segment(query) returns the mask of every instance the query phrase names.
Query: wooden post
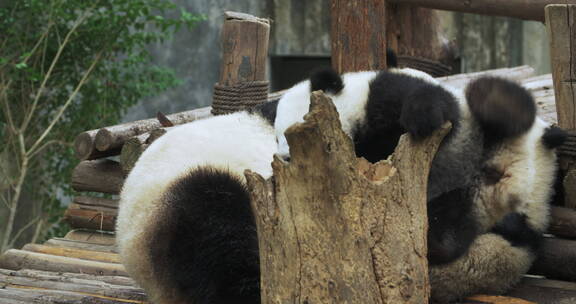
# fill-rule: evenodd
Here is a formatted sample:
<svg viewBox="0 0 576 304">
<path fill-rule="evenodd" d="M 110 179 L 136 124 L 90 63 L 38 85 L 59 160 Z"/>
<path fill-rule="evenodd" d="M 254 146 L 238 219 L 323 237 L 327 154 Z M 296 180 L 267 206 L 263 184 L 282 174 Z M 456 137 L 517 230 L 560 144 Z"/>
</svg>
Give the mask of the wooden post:
<svg viewBox="0 0 576 304">
<path fill-rule="evenodd" d="M 291 161 L 286 163 L 277 158 L 273 162 L 274 178 L 266 181 L 259 175 L 251 172 L 246 173 L 258 231 L 261 271 L 262 303 L 363 303 L 427 303 L 429 295 L 426 241 L 427 237 L 426 200 L 427 173 L 436 149 L 449 128 L 445 127 L 430 138 L 416 143 L 403 135 L 391 160 L 372 164 L 365 160 L 356 158 L 352 141 L 342 130 L 336 109 L 328 97 L 319 92 L 313 92 L 311 99 L 310 111 L 305 117 L 305 122 L 291 127 L 285 133 L 290 146 Z"/>
<path fill-rule="evenodd" d="M 386 1 L 382 0 L 366 0 L 360 1 L 338 0 L 331 0 L 331 27 L 332 67 L 340 73 L 353 71 L 386 69 Z"/>
<path fill-rule="evenodd" d="M 455 55 L 454 46 L 442 37 L 439 13 L 435 10 L 400 4 L 388 4 L 386 14 L 386 35 L 387 47 L 395 50 L 398 56 L 399 65 L 415 68 L 426 72 L 436 77 L 450 75 L 454 64 Z"/>
<path fill-rule="evenodd" d="M 576 5 L 549 5 L 545 7 L 546 19 L 546 24 L 550 42 L 550 48 L 553 78 L 557 112 L 559 126 L 565 130 L 576 131 L 576 15 Z M 574 177 L 576 173 L 576 166 L 573 159 L 567 158 L 563 158 L 561 162 L 563 169 L 567 174 L 563 182 L 566 190 L 565 200 L 564 204 L 568 207 L 576 208 L 576 194 L 573 190 L 576 186 L 576 180 Z"/>
<path fill-rule="evenodd" d="M 268 20 L 241 13 L 231 12 L 226 12 L 221 36 L 222 58 L 219 82 L 214 87 L 212 114 L 225 114 L 248 108 L 267 101 L 268 85 L 266 78 L 266 64 L 268 48 L 270 27 Z"/>
<path fill-rule="evenodd" d="M 234 12 L 225 12 L 225 20 L 222 31 L 221 37 L 222 53 L 223 51 L 219 84 L 228 86 L 244 82 L 259 81 L 266 80 L 266 63 L 269 39 L 270 24 L 267 19 L 258 18 L 252 15 Z"/>
</svg>

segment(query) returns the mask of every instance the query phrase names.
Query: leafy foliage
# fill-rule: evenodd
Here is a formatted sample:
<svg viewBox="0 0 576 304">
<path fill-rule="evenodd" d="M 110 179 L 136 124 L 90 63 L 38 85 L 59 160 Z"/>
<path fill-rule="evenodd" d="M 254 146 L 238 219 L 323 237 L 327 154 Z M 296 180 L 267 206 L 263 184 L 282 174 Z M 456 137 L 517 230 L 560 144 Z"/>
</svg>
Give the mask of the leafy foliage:
<svg viewBox="0 0 576 304">
<path fill-rule="evenodd" d="M 150 44 L 161 42 L 183 26 L 189 28 L 202 20 L 202 16 L 194 15 L 165 0 L 7 0 L 0 4 L 0 125 L 0 197 L 9 213 L 15 212 L 23 196 L 37 208 L 39 231 L 44 232 L 58 222 L 63 210 L 59 198 L 72 195 L 68 186 L 71 169 L 77 164 L 70 144 L 76 135 L 82 131 L 116 123 L 127 108 L 143 98 L 157 94 L 179 83 L 171 70 L 151 64 L 150 57 L 145 47 Z"/>
</svg>

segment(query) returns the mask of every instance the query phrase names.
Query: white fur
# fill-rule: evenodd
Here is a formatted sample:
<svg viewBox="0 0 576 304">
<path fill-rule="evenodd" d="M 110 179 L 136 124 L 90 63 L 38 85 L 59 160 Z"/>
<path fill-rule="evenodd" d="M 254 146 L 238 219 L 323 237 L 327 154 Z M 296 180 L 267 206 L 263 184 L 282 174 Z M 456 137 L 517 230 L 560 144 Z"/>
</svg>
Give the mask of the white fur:
<svg viewBox="0 0 576 304">
<path fill-rule="evenodd" d="M 344 132 L 351 136 L 352 129 L 356 124 L 364 119 L 365 115 L 364 110 L 368 97 L 370 81 L 377 75 L 377 71 L 365 71 L 361 72 L 347 73 L 342 75 L 342 79 L 345 85 L 341 92 L 336 95 L 329 94 L 339 114 L 340 119 Z M 278 154 L 282 156 L 289 156 L 289 148 L 284 133 L 288 127 L 299 122 L 303 122 L 303 116 L 309 111 L 310 97 L 310 81 L 306 80 L 299 83 L 287 91 L 278 102 L 277 114 L 274 126 L 278 140 Z"/>
<path fill-rule="evenodd" d="M 553 193 L 553 185 L 556 168 L 556 156 L 555 151 L 545 147 L 542 138 L 544 130 L 549 126 L 538 117 L 529 131 L 521 136 L 506 141 L 487 162 L 487 165 L 494 167 L 504 173 L 502 179 L 494 185 L 482 185 L 478 194 L 476 206 L 482 229 L 486 232 L 509 212 L 519 212 L 527 215 L 528 223 L 539 232 L 545 232 L 549 222 L 549 202 Z M 519 205 L 513 204 L 519 201 Z"/>
<path fill-rule="evenodd" d="M 213 167 L 226 169 L 244 179 L 244 169 L 249 169 L 266 177 L 271 176 L 271 160 L 277 148 L 273 129 L 262 117 L 245 112 L 237 113 L 210 118 L 175 127 L 153 143 L 141 156 L 125 181 L 121 195 L 116 230 L 117 234 L 116 238 L 122 261 L 131 277 L 147 291 L 154 299 L 166 299 L 170 296 L 162 293 L 166 291 L 160 288 L 152 274 L 152 264 L 148 255 L 150 237 L 149 232 L 158 219 L 160 198 L 172 183 L 187 172 L 201 166 L 209 165 Z"/>
</svg>

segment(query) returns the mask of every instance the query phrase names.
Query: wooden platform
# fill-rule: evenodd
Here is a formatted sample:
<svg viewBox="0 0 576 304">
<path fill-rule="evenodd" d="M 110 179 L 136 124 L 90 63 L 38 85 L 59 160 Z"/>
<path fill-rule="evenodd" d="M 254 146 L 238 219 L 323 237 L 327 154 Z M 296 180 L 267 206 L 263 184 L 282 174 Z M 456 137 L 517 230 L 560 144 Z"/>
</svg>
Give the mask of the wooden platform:
<svg viewBox="0 0 576 304">
<path fill-rule="evenodd" d="M 146 303 L 146 295 L 128 276 L 120 262 L 114 242 L 113 230 L 117 214 L 117 200 L 98 199 L 86 197 L 77 197 L 66 213 L 65 218 L 75 230 L 69 233 L 63 238 L 50 239 L 43 244 L 28 244 L 19 250 L 15 249 L 10 250 L 0 257 L 0 303 L 13 304 L 36 303 L 99 303 L 103 304 L 122 303 Z M 509 293 L 511 297 L 489 296 L 477 296 L 461 303 L 509 303 L 544 303 L 557 304 L 576 303 L 576 283 L 550 280 L 542 278 L 529 277 L 524 279 L 521 284 Z M 457 87 L 462 87 L 471 79 L 485 74 L 511 78 L 520 82 L 533 93 L 539 108 L 539 115 L 548 122 L 556 123 L 556 109 L 551 75 L 533 76 L 533 69 L 527 66 L 494 70 L 477 73 L 463 74 L 440 78 L 444 82 Z M 198 110 L 206 112 L 206 107 Z M 576 267 L 576 265 L 567 265 L 567 267 Z"/>
</svg>

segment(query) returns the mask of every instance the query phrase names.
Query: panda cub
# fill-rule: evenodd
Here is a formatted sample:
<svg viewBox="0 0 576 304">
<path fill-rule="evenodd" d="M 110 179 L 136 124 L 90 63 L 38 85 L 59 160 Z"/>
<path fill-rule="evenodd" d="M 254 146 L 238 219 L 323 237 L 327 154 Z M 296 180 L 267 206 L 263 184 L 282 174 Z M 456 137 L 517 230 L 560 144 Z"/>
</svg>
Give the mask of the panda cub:
<svg viewBox="0 0 576 304">
<path fill-rule="evenodd" d="M 270 103 L 250 112 L 245 111 L 210 118 L 175 127 L 150 145 L 137 162 L 125 181 L 120 197 L 119 212 L 116 229 L 117 243 L 122 261 L 131 277 L 146 291 L 152 303 L 163 304 L 192 303 L 260 303 L 258 242 L 243 171 L 249 169 L 266 177 L 272 174 L 271 164 L 277 145 L 272 124 L 275 113 L 275 104 Z"/>
<path fill-rule="evenodd" d="M 426 74 L 412 69 L 392 69 L 388 71 L 348 73 L 341 76 L 332 71 L 322 71 L 291 89 L 280 101 L 275 125 L 276 133 L 279 138 L 279 153 L 289 160 L 289 153 L 283 133 L 294 121 L 300 121 L 307 110 L 310 91 L 322 89 L 331 97 L 339 113 L 344 131 L 353 139 L 357 155 L 374 162 L 387 158 L 393 151 L 401 135 L 407 132 L 416 139 L 428 136 L 446 121 L 452 122 L 453 128 L 441 144 L 430 168 L 428 186 L 428 254 L 432 302 L 446 303 L 476 293 L 503 293 L 520 280 L 535 259 L 543 233 L 548 225 L 549 211 L 548 203 L 551 199 L 556 172 L 556 156 L 554 148 L 562 144 L 566 136 L 560 129 L 548 125 L 536 116 L 536 105 L 530 93 L 516 83 L 498 78 L 486 77 L 473 80 L 463 92 L 444 86 Z"/>
</svg>

